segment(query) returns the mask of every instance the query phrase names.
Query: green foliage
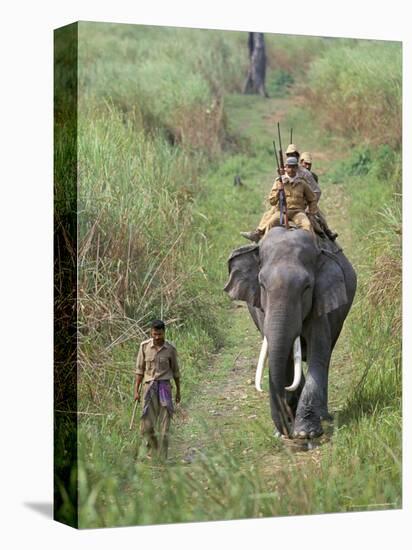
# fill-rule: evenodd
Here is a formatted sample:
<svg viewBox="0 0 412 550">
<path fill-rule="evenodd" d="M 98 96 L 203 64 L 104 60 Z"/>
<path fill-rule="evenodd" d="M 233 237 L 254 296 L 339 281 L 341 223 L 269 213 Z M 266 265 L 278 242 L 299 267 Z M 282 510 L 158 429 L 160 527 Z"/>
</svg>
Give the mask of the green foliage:
<svg viewBox="0 0 412 550">
<path fill-rule="evenodd" d="M 356 367 L 353 389 L 339 415 L 340 430 L 336 439 L 337 450 L 341 458 L 346 453 L 340 443 L 349 447 L 357 458 L 356 477 L 369 479 L 380 471 L 385 471 L 385 482 L 380 482 L 365 484 L 366 493 L 360 497 L 355 509 L 371 508 L 370 503 L 400 506 L 401 478 L 401 245 L 401 221 L 400 197 L 397 191 L 399 184 L 399 172 L 394 165 L 400 162 L 398 154 L 384 145 L 376 150 L 369 148 L 357 149 L 344 164 L 347 174 L 353 174 L 345 179 L 345 191 L 351 198 L 350 215 L 357 244 L 352 253 L 358 273 L 358 286 L 356 302 L 349 323 L 352 360 Z M 345 168 L 341 165 L 337 170 L 342 174 Z M 367 457 L 373 454 L 373 463 Z"/>
<path fill-rule="evenodd" d="M 122 113 L 124 118 L 139 128 L 143 127 L 150 132 L 155 128 L 165 130 L 171 139 L 190 149 L 200 149 L 209 154 L 218 151 L 224 137 L 224 121 L 221 98 L 226 91 L 239 90 L 246 71 L 247 56 L 237 44 L 243 33 L 223 33 L 214 31 L 152 27 L 132 25 L 81 23 L 79 27 L 80 44 L 79 51 L 79 80 L 80 100 L 82 109 L 96 108 L 109 102 Z"/>
<path fill-rule="evenodd" d="M 372 41 L 365 41 L 326 50 L 324 55 L 313 61 L 309 72 L 306 96 L 312 108 L 327 129 L 334 133 L 338 132 L 353 140 L 359 140 L 376 145 L 386 144 L 399 149 L 401 142 L 401 133 L 402 61 L 401 48 L 399 43 Z"/>
<path fill-rule="evenodd" d="M 321 53 L 336 43 L 325 38 L 291 35 L 269 34 L 265 33 L 265 41 L 267 53 L 268 63 L 271 69 L 287 73 L 296 79 L 301 80 L 309 67 L 312 60 L 317 58 Z"/>
<path fill-rule="evenodd" d="M 356 153 L 356 156 L 352 155 L 352 159 L 351 164 L 348 171 L 347 170 L 347 175 L 352 176 L 362 176 L 368 174 L 371 168 L 372 163 L 371 152 L 369 148 L 363 148 L 359 149 Z"/>
<path fill-rule="evenodd" d="M 294 78 L 291 73 L 282 69 L 277 69 L 270 73 L 267 79 L 267 91 L 270 97 L 283 97 L 288 95 L 292 86 L 294 83 Z"/>
<path fill-rule="evenodd" d="M 372 147 L 369 145 L 361 145 L 351 149 L 348 157 L 335 164 L 333 170 L 328 176 L 329 181 L 333 183 L 338 183 L 345 182 L 348 178 L 368 176 L 373 183 L 367 190 L 365 184 L 360 187 L 371 194 L 376 191 L 375 185 L 387 183 L 389 188 L 396 191 L 400 190 L 401 186 L 401 157 L 400 153 L 394 150 L 387 145 L 382 145 L 378 147 Z"/>
</svg>

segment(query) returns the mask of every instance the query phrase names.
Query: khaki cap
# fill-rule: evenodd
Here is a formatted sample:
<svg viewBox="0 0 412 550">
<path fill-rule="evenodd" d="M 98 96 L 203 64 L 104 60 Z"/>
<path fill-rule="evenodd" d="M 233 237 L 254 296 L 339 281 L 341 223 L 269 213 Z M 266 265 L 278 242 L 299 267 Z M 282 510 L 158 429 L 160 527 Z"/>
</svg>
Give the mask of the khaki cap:
<svg viewBox="0 0 412 550">
<path fill-rule="evenodd" d="M 302 161 L 312 164 L 312 156 L 310 152 L 305 152 L 301 154 L 300 159 Z"/>
<path fill-rule="evenodd" d="M 299 152 L 298 151 L 295 144 L 291 143 L 292 144 L 289 144 L 286 150 L 286 154 L 295 153 Z"/>
</svg>

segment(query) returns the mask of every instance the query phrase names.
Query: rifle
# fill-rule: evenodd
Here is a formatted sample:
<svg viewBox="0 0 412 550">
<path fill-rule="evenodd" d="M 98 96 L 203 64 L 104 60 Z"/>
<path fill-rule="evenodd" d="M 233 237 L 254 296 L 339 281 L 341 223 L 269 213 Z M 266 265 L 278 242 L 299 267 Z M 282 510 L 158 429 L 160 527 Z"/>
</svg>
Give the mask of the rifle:
<svg viewBox="0 0 412 550">
<path fill-rule="evenodd" d="M 275 139 L 273 143 L 278 172 L 280 179 L 279 199 L 280 217 L 280 225 L 283 225 L 283 215 L 285 219 L 284 224 L 287 229 L 289 228 L 288 221 L 287 205 L 283 182 L 282 177 L 284 174 L 283 158 L 279 163 L 279 161 L 277 153 Z"/>
<path fill-rule="evenodd" d="M 279 146 L 279 162 L 280 168 L 282 171 L 282 176 L 285 172 L 282 147 L 281 138 L 280 128 L 280 124 L 278 121 L 277 126 L 278 130 Z M 288 230 L 289 227 L 288 222 L 288 213 L 287 208 L 286 197 L 284 191 L 284 186 L 281 174 L 280 176 L 281 182 L 281 191 L 283 195 L 284 210 L 285 222 L 285 226 Z"/>
<path fill-rule="evenodd" d="M 279 146 L 279 160 L 280 168 L 283 172 L 282 171 L 282 175 L 285 173 L 283 157 L 282 144 L 281 142 L 280 125 L 278 121 L 277 126 L 278 130 Z"/>
<path fill-rule="evenodd" d="M 293 128 L 291 128 L 290 131 L 290 142 L 292 145 L 293 141 Z"/>
</svg>

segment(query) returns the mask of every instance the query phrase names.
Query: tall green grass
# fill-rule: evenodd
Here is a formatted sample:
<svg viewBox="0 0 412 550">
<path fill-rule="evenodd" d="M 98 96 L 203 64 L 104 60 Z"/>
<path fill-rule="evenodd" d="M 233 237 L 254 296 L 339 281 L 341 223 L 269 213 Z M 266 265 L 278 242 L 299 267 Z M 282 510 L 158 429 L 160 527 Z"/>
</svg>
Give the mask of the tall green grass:
<svg viewBox="0 0 412 550">
<path fill-rule="evenodd" d="M 125 120 L 149 132 L 162 129 L 173 144 L 177 143 L 192 151 L 201 151 L 210 157 L 219 152 L 225 137 L 222 97 L 226 91 L 240 90 L 247 66 L 246 44 L 244 52 L 238 45 L 244 33 L 225 33 L 214 31 L 128 25 L 82 23 L 79 31 L 80 105 L 82 110 L 95 109 L 109 102 L 123 114 Z"/>
<path fill-rule="evenodd" d="M 306 97 L 314 121 L 328 130 L 331 137 L 338 135 L 346 139 L 346 147 L 339 144 L 340 156 L 346 155 L 328 171 L 326 182 L 342 184 L 349 207 L 349 221 L 352 234 L 350 256 L 358 275 L 358 289 L 354 305 L 346 325 L 350 347 L 347 355 L 350 362 L 351 390 L 342 404 L 336 418 L 332 449 L 323 455 L 318 468 L 310 469 L 304 482 L 305 491 L 314 498 L 312 511 L 329 511 L 397 508 L 401 506 L 402 474 L 401 400 L 402 396 L 401 363 L 401 336 L 402 218 L 401 203 L 402 183 L 400 147 L 401 141 L 401 49 L 398 44 L 366 41 L 330 48 L 313 61 L 308 75 Z"/>
<path fill-rule="evenodd" d="M 179 348 L 186 349 L 182 341 L 187 340 L 188 353 L 197 357 L 190 361 L 183 352 L 186 366 L 196 364 L 206 351 L 222 342 L 216 321 L 222 299 L 212 294 L 205 264 L 209 243 L 201 228 L 204 216 L 195 205 L 202 191 L 201 176 L 209 162 L 218 157 L 227 140 L 223 103 L 223 93 L 240 88 L 248 57 L 238 48 L 240 34 L 128 25 L 79 23 L 78 209 L 79 237 L 78 277 L 80 388 L 81 406 L 86 412 L 98 411 L 112 394 L 114 386 L 107 381 L 122 376 L 124 349 L 145 337 L 150 318 L 161 317 L 167 321 L 171 338 L 178 334 Z M 130 374 L 130 356 L 126 368 Z"/>
<path fill-rule="evenodd" d="M 353 225 L 362 242 L 367 243 L 356 251 L 355 261 L 359 266 L 359 284 L 357 306 L 355 311 L 352 335 L 354 359 L 361 367 L 359 384 L 355 387 L 348 406 L 348 410 L 374 411 L 384 409 L 388 406 L 400 414 L 401 382 L 401 296 L 402 270 L 402 226 L 401 195 L 398 191 L 401 187 L 401 178 L 400 171 L 394 167 L 390 176 L 382 171 L 382 149 L 370 154 L 371 160 L 361 176 L 352 177 L 348 189 L 352 202 Z M 356 152 L 353 157 L 355 164 L 358 157 Z M 401 160 L 395 155 L 398 167 Z M 396 431 L 400 431 L 399 424 Z"/>
<path fill-rule="evenodd" d="M 199 172 L 203 162 L 201 157 L 190 162 L 182 150 L 167 143 L 162 136 L 150 137 L 124 125 L 118 112 L 109 110 L 106 117 L 93 120 L 80 118 L 79 129 L 79 154 L 80 166 L 79 189 L 79 263 L 78 282 L 79 286 L 80 386 L 86 409 L 99 409 L 111 387 L 107 385 L 107 369 L 117 361 L 116 354 L 122 355 L 122 348 L 145 338 L 145 329 L 153 316 L 166 319 L 173 332 L 173 327 L 188 327 L 189 333 L 197 335 L 194 345 L 198 353 L 210 338 L 217 345 L 220 340 L 213 321 L 218 316 L 217 305 L 220 299 L 209 291 L 205 262 L 209 243 L 201 231 L 201 214 L 194 208 L 194 199 L 200 192 Z M 98 380 L 105 391 L 92 391 Z M 130 378 L 132 365 L 126 367 Z"/>
<path fill-rule="evenodd" d="M 319 119 L 330 132 L 342 134 L 351 140 L 374 145 L 386 144 L 399 149 L 401 143 L 402 105 L 402 52 L 400 44 L 371 41 L 358 42 L 356 47 L 345 46 L 328 49 L 324 55 L 313 61 L 310 68 L 306 91 L 307 100 Z"/>
<path fill-rule="evenodd" d="M 312 61 L 317 58 L 325 51 L 331 47 L 335 47 L 335 43 L 341 43 L 341 39 L 326 39 L 321 37 L 277 34 L 265 34 L 265 41 L 269 68 L 273 70 L 279 70 L 284 71 L 292 75 L 296 80 L 302 80 L 301 77 L 305 75 Z"/>
</svg>

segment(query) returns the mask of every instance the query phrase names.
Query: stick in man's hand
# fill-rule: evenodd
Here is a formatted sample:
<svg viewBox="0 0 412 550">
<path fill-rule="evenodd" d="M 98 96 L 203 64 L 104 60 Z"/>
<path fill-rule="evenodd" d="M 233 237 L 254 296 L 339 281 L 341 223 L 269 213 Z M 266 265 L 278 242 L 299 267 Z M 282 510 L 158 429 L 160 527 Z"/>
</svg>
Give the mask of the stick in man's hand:
<svg viewBox="0 0 412 550">
<path fill-rule="evenodd" d="M 138 399 L 137 401 L 136 399 L 134 405 L 131 419 L 129 427 L 129 430 L 132 430 L 135 415 L 138 403 Z"/>
</svg>

